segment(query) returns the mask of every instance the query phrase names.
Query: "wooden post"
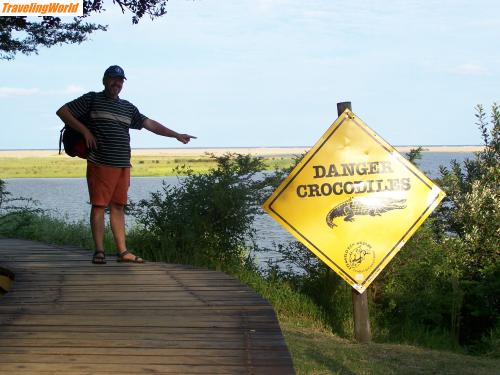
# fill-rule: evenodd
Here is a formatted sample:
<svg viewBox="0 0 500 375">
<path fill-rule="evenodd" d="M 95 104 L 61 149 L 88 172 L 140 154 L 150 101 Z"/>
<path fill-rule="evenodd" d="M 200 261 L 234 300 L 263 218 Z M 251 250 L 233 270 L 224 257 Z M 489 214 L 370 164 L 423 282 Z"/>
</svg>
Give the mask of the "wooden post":
<svg viewBox="0 0 500 375">
<path fill-rule="evenodd" d="M 367 289 L 361 294 L 357 292 L 353 287 L 352 289 L 353 312 L 354 318 L 354 335 L 357 342 L 364 343 L 369 343 L 371 340 L 371 332 L 369 316 L 367 293 Z"/>
<path fill-rule="evenodd" d="M 340 116 L 345 110 L 346 109 L 352 110 L 351 102 L 339 102 L 341 103 L 337 103 L 337 108 L 338 116 Z"/>
<path fill-rule="evenodd" d="M 356 340 L 361 343 L 369 343 L 371 340 L 371 331 L 369 317 L 368 302 L 367 295 L 367 291 L 361 294 L 357 292 L 353 287 L 352 289 L 353 316 L 354 320 L 354 336 Z M 336 104 L 339 117 L 347 108 L 352 111 L 351 102 L 341 102 Z"/>
</svg>

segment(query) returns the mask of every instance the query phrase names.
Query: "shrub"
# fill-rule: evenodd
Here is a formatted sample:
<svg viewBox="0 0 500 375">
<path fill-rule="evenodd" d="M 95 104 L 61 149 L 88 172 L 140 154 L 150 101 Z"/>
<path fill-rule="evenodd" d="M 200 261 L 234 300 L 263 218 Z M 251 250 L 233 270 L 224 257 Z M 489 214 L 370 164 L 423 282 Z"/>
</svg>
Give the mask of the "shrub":
<svg viewBox="0 0 500 375">
<path fill-rule="evenodd" d="M 500 240 L 500 142 L 499 138 L 500 122 L 499 108 L 495 103 L 492 108 L 491 121 L 487 121 L 483 108 L 477 107 L 477 124 L 481 132 L 485 148 L 472 159 L 467 159 L 462 166 L 454 160 L 449 168 L 442 167 L 438 183 L 445 191 L 447 196 L 441 205 L 379 277 L 371 288 L 378 322 L 394 333 L 409 326 L 418 327 L 428 332 L 448 332 L 455 346 L 459 343 L 472 351 L 488 351 L 493 349 L 485 346 L 485 342 L 495 343 L 499 341 L 482 339 L 498 325 L 500 309 Z"/>
<path fill-rule="evenodd" d="M 450 279 L 454 290 L 461 298 L 460 304 L 457 308 L 456 326 L 453 327 L 462 344 L 470 345 L 478 342 L 483 335 L 497 325 L 500 312 L 500 151 L 500 112 L 497 104 L 493 104 L 489 122 L 482 106 L 477 106 L 477 124 L 483 138 L 484 150 L 476 154 L 474 159 L 466 160 L 463 169 L 458 163 L 453 162 L 450 169 L 441 168 L 441 184 L 449 197 L 437 214 L 438 233 L 443 237 L 443 247 L 448 261 L 443 271 Z"/>
<path fill-rule="evenodd" d="M 210 156 L 217 164 L 205 174 L 194 174 L 192 170 L 182 167 L 176 169 L 177 174 L 182 175 L 179 186 L 169 186 L 164 184 L 162 190 L 151 194 L 150 199 L 142 200 L 135 205 L 134 214 L 139 224 L 128 240 L 134 246 L 134 238 L 140 238 L 140 242 L 136 246 L 142 248 L 144 255 L 151 259 L 159 259 L 170 262 L 187 263 L 219 269 L 228 269 L 241 266 L 248 255 L 247 246 L 253 235 L 252 223 L 262 198 L 265 176 L 257 174 L 265 168 L 262 159 L 247 155 L 227 154 L 219 157 Z"/>
</svg>

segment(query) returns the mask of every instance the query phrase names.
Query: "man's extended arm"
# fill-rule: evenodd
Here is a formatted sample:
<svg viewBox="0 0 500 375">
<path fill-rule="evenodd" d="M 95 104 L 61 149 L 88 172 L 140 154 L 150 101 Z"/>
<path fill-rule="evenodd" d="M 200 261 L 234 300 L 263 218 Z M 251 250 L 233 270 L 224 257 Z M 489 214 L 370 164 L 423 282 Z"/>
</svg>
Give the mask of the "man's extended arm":
<svg viewBox="0 0 500 375">
<path fill-rule="evenodd" d="M 189 142 L 191 138 L 195 139 L 197 137 L 186 134 L 181 134 L 169 129 L 156 121 L 148 118 L 144 120 L 143 125 L 144 128 L 154 133 L 162 136 L 175 138 L 179 141 L 185 144 Z"/>
<path fill-rule="evenodd" d="M 94 149 L 97 148 L 97 142 L 95 138 L 88 128 L 83 124 L 75 117 L 73 115 L 69 109 L 67 105 L 63 105 L 56 113 L 61 119 L 64 123 L 80 133 L 84 136 L 88 148 Z"/>
</svg>

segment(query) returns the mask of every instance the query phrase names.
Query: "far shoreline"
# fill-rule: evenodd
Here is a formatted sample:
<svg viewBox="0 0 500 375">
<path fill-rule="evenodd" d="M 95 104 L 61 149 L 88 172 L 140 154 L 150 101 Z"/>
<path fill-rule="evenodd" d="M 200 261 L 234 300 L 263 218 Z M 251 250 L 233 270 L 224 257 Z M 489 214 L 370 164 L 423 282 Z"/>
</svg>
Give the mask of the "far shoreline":
<svg viewBox="0 0 500 375">
<path fill-rule="evenodd" d="M 195 156 L 199 157 L 208 154 L 212 154 L 219 156 L 228 153 L 250 154 L 255 156 L 270 157 L 280 156 L 280 157 L 300 155 L 308 151 L 311 148 L 307 146 L 297 147 L 218 147 L 196 148 L 160 148 L 132 149 L 132 156 L 177 156 L 184 157 Z M 0 158 L 54 157 L 59 156 L 58 150 L 42 150 L 0 150 Z M 431 152 L 468 153 L 479 152 L 485 148 L 482 146 L 469 145 L 459 146 L 450 146 L 444 145 L 442 146 L 421 146 L 424 152 Z M 395 146 L 397 151 L 403 153 L 408 152 L 412 149 L 418 148 L 420 146 Z"/>
</svg>

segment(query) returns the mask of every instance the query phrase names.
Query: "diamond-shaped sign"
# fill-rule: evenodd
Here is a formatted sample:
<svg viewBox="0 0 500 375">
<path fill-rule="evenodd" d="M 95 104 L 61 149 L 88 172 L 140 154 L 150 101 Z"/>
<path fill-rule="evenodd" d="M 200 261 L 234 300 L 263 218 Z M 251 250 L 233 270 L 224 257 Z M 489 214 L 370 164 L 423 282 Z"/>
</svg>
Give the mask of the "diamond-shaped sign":
<svg viewBox="0 0 500 375">
<path fill-rule="evenodd" d="M 264 204 L 263 208 L 301 242 L 358 291 L 362 293 L 436 207 L 445 195 L 437 186 L 350 111 L 346 110 L 331 126 L 321 138 L 308 152 Z"/>
</svg>

